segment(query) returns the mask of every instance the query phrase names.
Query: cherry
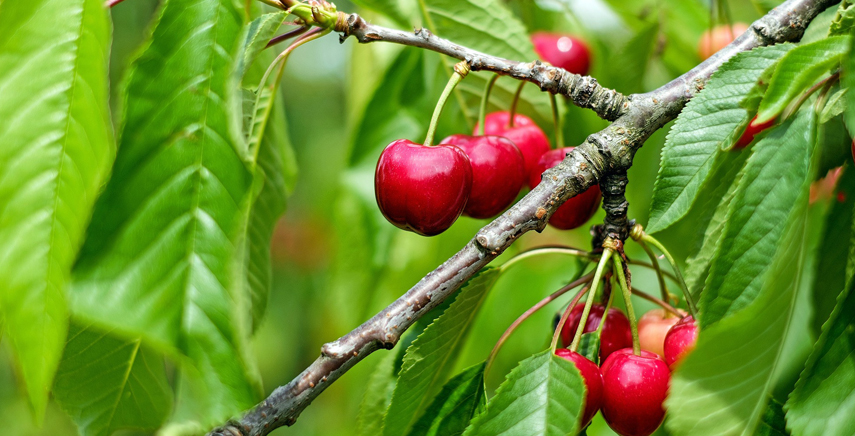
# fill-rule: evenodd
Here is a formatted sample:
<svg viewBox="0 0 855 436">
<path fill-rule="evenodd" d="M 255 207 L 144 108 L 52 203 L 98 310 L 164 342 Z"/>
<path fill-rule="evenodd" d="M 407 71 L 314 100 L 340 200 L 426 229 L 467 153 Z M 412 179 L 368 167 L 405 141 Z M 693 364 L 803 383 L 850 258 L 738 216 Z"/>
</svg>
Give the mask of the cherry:
<svg viewBox="0 0 855 436">
<path fill-rule="evenodd" d="M 749 26 L 744 23 L 734 23 L 732 26 L 722 25 L 717 26 L 710 30 L 705 31 L 700 38 L 698 45 L 698 53 L 701 59 L 703 60 L 708 58 L 732 42 L 736 38 L 748 30 Z"/>
<path fill-rule="evenodd" d="M 522 154 L 524 159 L 526 174 L 530 173 L 542 155 L 550 149 L 549 140 L 542 130 L 529 118 L 519 114 L 514 115 L 514 127 L 509 127 L 510 116 L 508 112 L 503 111 L 486 114 L 484 125 L 484 134 L 502 136 L 507 138 L 514 142 Z M 479 131 L 479 125 L 476 124 L 473 135 L 477 135 Z"/>
<path fill-rule="evenodd" d="M 559 229 L 566 230 L 577 228 L 586 223 L 596 212 L 600 205 L 602 196 L 599 186 L 595 185 L 583 192 L 567 200 L 550 218 L 549 224 Z M 543 172 L 559 164 L 575 147 L 566 147 L 561 149 L 551 150 L 542 155 L 535 168 L 529 172 L 529 185 L 532 189 L 540 183 Z"/>
<path fill-rule="evenodd" d="M 629 321 L 621 311 L 610 307 L 601 337 L 599 357 L 601 361 L 605 360 L 610 354 L 619 349 L 631 346 L 632 339 Z M 563 327 L 561 334 L 563 343 L 567 346 L 572 342 L 581 319 L 584 306 L 580 304 L 574 307 Z M 582 333 L 594 332 L 598 328 L 604 312 L 605 307 L 601 304 L 593 304 Z"/>
<path fill-rule="evenodd" d="M 640 356 L 633 355 L 632 348 L 618 350 L 611 354 L 601 367 L 603 379 L 604 396 L 601 410 L 604 418 L 612 430 L 623 436 L 646 436 L 652 434 L 663 422 L 665 414 L 663 403 L 667 396 L 670 379 L 670 371 L 664 361 L 654 353 L 642 350 Z"/>
<path fill-rule="evenodd" d="M 590 50 L 582 40 L 568 35 L 556 34 L 541 32 L 536 32 L 531 38 L 535 50 L 540 57 L 554 66 L 564 69 L 572 73 L 581 75 L 585 75 L 589 72 L 590 58 Z"/>
<path fill-rule="evenodd" d="M 580 428 L 586 427 L 600 408 L 603 401 L 603 381 L 600 369 L 596 364 L 583 356 L 566 348 L 556 349 L 555 354 L 573 363 L 579 371 L 584 381 L 586 388 L 586 395 Z"/>
<path fill-rule="evenodd" d="M 390 143 L 382 152 L 375 171 L 375 195 L 379 208 L 388 221 L 402 229 L 412 231 L 425 236 L 430 236 L 438 234 L 450 227 L 461 214 L 465 206 L 472 187 L 472 169 L 465 152 L 458 147 L 450 145 L 426 146 L 403 139 Z"/>
<path fill-rule="evenodd" d="M 680 321 L 680 317 L 675 316 L 663 309 L 655 309 L 647 312 L 638 320 L 638 332 L 640 345 L 641 349 L 654 353 L 664 358 L 664 343 L 665 337 L 673 325 Z"/>
<path fill-rule="evenodd" d="M 769 128 L 775 123 L 775 119 L 772 119 L 766 122 L 758 124 L 755 123 L 757 116 L 755 116 L 746 128 L 742 135 L 733 147 L 737 149 L 742 149 L 751 143 L 754 139 L 756 135 Z"/>
<path fill-rule="evenodd" d="M 665 338 L 664 345 L 664 357 L 669 367 L 674 368 L 687 355 L 694 349 L 697 340 L 698 332 L 698 328 L 697 323 L 691 315 L 683 318 L 670 329 Z"/>
<path fill-rule="evenodd" d="M 472 168 L 472 189 L 463 213 L 474 218 L 491 218 L 509 206 L 517 196 L 525 180 L 524 163 L 522 155 L 516 145 L 510 140 L 504 137 L 496 136 L 472 136 L 456 134 L 442 140 L 440 144 L 449 144 L 457 146 L 467 154 Z"/>
</svg>

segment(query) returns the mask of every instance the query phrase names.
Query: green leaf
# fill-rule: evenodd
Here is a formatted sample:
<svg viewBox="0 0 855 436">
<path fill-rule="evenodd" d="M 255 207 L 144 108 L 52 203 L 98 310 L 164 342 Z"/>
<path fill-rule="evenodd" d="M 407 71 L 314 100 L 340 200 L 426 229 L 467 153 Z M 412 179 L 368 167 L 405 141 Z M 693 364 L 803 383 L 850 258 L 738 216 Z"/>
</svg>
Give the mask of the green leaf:
<svg viewBox="0 0 855 436">
<path fill-rule="evenodd" d="M 843 55 L 846 51 L 850 42 L 848 37 L 841 36 L 824 39 L 813 43 L 799 46 L 788 52 L 780 61 L 771 79 L 766 94 L 760 104 L 756 122 L 762 123 L 775 118 L 782 113 L 789 104 L 840 63 Z"/>
<path fill-rule="evenodd" d="M 831 36 L 845 35 L 849 34 L 855 24 L 855 4 L 848 0 L 843 0 L 840 4 L 829 29 L 828 35 Z"/>
<path fill-rule="evenodd" d="M 67 303 L 64 296 L 73 263 L 84 237 L 84 232 L 101 185 L 106 181 L 116 148 L 109 110 L 108 62 L 111 34 L 109 18 L 101 0 L 35 0 L 3 2 L 0 17 L 0 121 L 0 137 L 3 141 L 0 165 L 0 259 L 4 267 L 0 273 L 0 316 L 4 321 L 8 341 L 19 366 L 22 381 L 39 422 L 42 418 L 67 334 Z"/>
<path fill-rule="evenodd" d="M 481 271 L 462 288 L 452 304 L 419 336 L 407 350 L 387 415 L 384 431 L 385 435 L 393 436 L 407 434 L 427 407 L 447 374 L 453 366 L 473 322 L 490 289 L 499 277 L 500 269 L 488 268 Z"/>
<path fill-rule="evenodd" d="M 408 436 L 461 436 L 473 417 L 485 409 L 486 405 L 486 395 L 484 383 L 485 362 L 468 368 L 448 381 L 421 418 L 415 425 Z"/>
<path fill-rule="evenodd" d="M 647 24 L 628 41 L 611 55 L 608 62 L 615 65 L 620 64 L 622 68 L 607 69 L 607 74 L 611 74 L 610 80 L 603 80 L 604 84 L 625 94 L 635 93 L 644 91 L 644 78 L 647 71 L 648 63 L 655 48 L 660 29 L 659 23 L 655 21 Z"/>
<path fill-rule="evenodd" d="M 789 436 L 790 434 L 786 427 L 784 405 L 773 398 L 771 398 L 761 421 L 754 433 L 754 436 Z"/>
<path fill-rule="evenodd" d="M 464 435 L 469 436 L 488 435 L 521 436 L 533 436 L 537 435 L 562 436 L 576 433 L 579 429 L 579 423 L 585 392 L 584 382 L 574 364 L 553 354 L 551 350 L 546 350 L 523 361 L 508 374 L 507 378 L 498 389 L 495 397 L 488 402 L 486 411 L 475 417 Z"/>
<path fill-rule="evenodd" d="M 397 348 L 395 351 L 385 354 L 375 368 L 368 380 L 366 390 L 360 405 L 360 409 L 357 422 L 357 435 L 364 436 L 375 436 L 382 434 L 386 411 L 391 400 L 396 383 L 395 362 L 401 352 Z"/>
<path fill-rule="evenodd" d="M 844 89 L 839 89 L 831 95 L 820 113 L 819 119 L 819 123 L 822 124 L 826 123 L 833 118 L 845 112 L 847 99 L 846 96 L 848 88 L 842 88 Z"/>
<path fill-rule="evenodd" d="M 647 232 L 654 233 L 665 229 L 687 214 L 697 199 L 699 191 L 705 186 L 717 157 L 733 144 L 749 120 L 749 112 L 741 106 L 747 93 L 754 88 L 760 77 L 794 46 L 788 44 L 759 48 L 746 53 L 737 54 L 720 68 L 712 77 L 701 92 L 686 105 L 669 133 L 663 150 L 660 170 L 655 183 Z"/>
<path fill-rule="evenodd" d="M 845 291 L 840 294 L 837 305 L 826 323 L 802 374 L 786 405 L 788 426 L 794 434 L 807 436 L 818 435 L 855 435 L 855 422 L 851 418 L 855 412 L 855 332 L 855 319 L 852 315 L 855 311 L 855 281 L 851 281 Z"/>
<path fill-rule="evenodd" d="M 773 383 L 774 370 L 779 363 L 792 313 L 806 250 L 805 242 L 810 158 L 814 135 L 812 109 L 807 109 L 771 133 L 755 147 L 733 200 L 719 250 L 714 260 L 707 286 L 702 295 L 707 304 L 701 308 L 701 328 L 696 347 L 673 374 L 666 407 L 670 417 L 666 425 L 671 434 L 733 436 L 753 433 L 761 421 Z M 726 315 L 721 314 L 718 307 L 709 303 L 732 302 Z M 738 229 L 745 230 L 737 241 L 734 237 Z M 751 283 L 752 289 L 746 290 L 745 280 Z M 770 230 L 767 223 L 773 223 L 778 228 Z"/>
<path fill-rule="evenodd" d="M 588 333 L 583 333 L 581 336 L 578 349 L 578 353 L 590 360 L 599 366 L 599 357 L 600 341 L 595 332 L 590 332 Z"/>
<path fill-rule="evenodd" d="M 855 37 L 850 37 L 850 41 L 848 49 L 843 58 L 841 80 L 841 88 L 847 89 L 851 89 L 855 88 L 855 56 L 852 54 L 855 53 Z M 855 131 L 855 92 L 848 92 L 846 99 L 846 109 L 844 112 L 844 119 L 846 126 L 850 132 Z"/>
<path fill-rule="evenodd" d="M 126 339 L 91 326 L 85 326 L 72 322 L 69 331 L 69 337 L 56 378 L 53 393 L 58 403 L 72 418 L 84 436 L 108 436 L 119 429 L 154 430 L 161 426 L 172 407 L 172 393 L 166 378 L 163 359 L 143 344 L 140 338 Z"/>
<path fill-rule="evenodd" d="M 181 374 L 197 374 L 193 389 L 179 388 L 178 414 L 204 423 L 216 423 L 256 403 L 261 391 L 248 349 L 250 303 L 233 266 L 244 259 L 243 241 L 248 207 L 258 190 L 246 161 L 247 149 L 230 139 L 229 125 L 230 113 L 226 98 L 242 24 L 241 13 L 230 0 L 167 0 L 162 6 L 149 43 L 133 66 L 127 81 L 125 120 L 121 144 L 111 179 L 98 202 L 86 240 L 74 269 L 71 302 L 75 313 L 88 320 L 117 329 L 188 357 Z M 197 399 L 182 396 L 186 392 L 197 394 Z"/>
</svg>

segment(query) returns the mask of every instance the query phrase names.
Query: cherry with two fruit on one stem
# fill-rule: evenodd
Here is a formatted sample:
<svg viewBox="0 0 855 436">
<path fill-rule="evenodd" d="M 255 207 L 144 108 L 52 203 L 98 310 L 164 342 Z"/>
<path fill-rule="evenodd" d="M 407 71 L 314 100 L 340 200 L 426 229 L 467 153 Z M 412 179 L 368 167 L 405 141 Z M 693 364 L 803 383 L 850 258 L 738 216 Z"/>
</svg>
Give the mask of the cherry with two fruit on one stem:
<svg viewBox="0 0 855 436">
<path fill-rule="evenodd" d="M 567 230 L 577 228 L 583 225 L 593 217 L 601 203 L 602 195 L 599 185 L 593 185 L 585 191 L 569 199 L 556 210 L 550 218 L 549 224 L 561 230 Z M 541 156 L 537 164 L 529 173 L 529 185 L 532 189 L 540 183 L 543 172 L 559 164 L 575 147 L 566 147 L 561 149 L 551 150 Z"/>
<path fill-rule="evenodd" d="M 511 124 L 511 112 L 501 111 L 487 114 L 484 120 L 483 134 L 501 136 L 511 140 L 518 148 L 523 155 L 526 175 L 530 173 L 542 155 L 550 150 L 549 140 L 543 131 L 530 118 L 516 113 Z M 473 134 L 477 135 L 480 131 L 480 123 L 475 126 Z"/>
<path fill-rule="evenodd" d="M 586 44 L 579 38 L 569 35 L 541 32 L 537 32 L 532 35 L 531 39 L 535 50 L 540 57 L 545 61 L 556 67 L 562 68 L 572 73 L 582 75 L 587 75 L 590 67 L 590 51 Z"/>
</svg>

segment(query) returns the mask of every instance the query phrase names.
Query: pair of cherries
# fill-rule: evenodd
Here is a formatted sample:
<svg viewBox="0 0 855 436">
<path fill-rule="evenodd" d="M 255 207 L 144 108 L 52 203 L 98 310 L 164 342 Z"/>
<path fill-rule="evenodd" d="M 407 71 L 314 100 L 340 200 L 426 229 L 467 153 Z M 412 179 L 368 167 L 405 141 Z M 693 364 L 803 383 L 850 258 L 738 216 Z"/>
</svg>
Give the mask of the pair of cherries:
<svg viewBox="0 0 855 436">
<path fill-rule="evenodd" d="M 664 358 L 655 352 L 642 349 L 640 355 L 635 355 L 631 347 L 632 340 L 629 322 L 624 314 L 617 309 L 611 308 L 606 315 L 606 323 L 602 332 L 600 348 L 600 358 L 603 363 L 600 367 L 580 354 L 566 349 L 557 349 L 555 354 L 574 363 L 584 380 L 587 390 L 581 425 L 586 427 L 598 410 L 602 411 L 604 419 L 614 431 L 623 436 L 646 436 L 654 433 L 664 420 L 665 412 L 663 405 L 667 396 L 670 379 L 670 371 L 694 346 L 697 336 L 697 327 L 693 317 L 684 317 L 670 327 L 663 340 Z M 562 331 L 562 338 L 566 345 L 570 342 L 581 320 L 582 306 L 577 306 L 572 311 Z M 585 324 L 584 333 L 596 331 L 606 309 L 601 305 L 594 305 Z M 656 317 L 649 313 L 644 316 L 650 320 Z M 663 314 L 659 314 L 659 320 L 666 319 Z"/>
</svg>

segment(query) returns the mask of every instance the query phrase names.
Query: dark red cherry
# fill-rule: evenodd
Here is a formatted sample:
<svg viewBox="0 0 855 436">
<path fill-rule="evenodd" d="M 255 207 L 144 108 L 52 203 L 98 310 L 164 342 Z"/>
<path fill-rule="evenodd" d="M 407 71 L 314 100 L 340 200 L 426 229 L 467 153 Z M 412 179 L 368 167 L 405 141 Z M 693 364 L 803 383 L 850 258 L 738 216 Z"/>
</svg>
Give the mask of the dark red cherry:
<svg viewBox="0 0 855 436">
<path fill-rule="evenodd" d="M 578 38 L 568 35 L 537 32 L 531 38 L 535 50 L 540 57 L 554 66 L 562 68 L 572 73 L 583 75 L 588 74 L 590 63 L 590 51 L 585 43 Z"/>
<path fill-rule="evenodd" d="M 604 418 L 613 431 L 623 436 L 646 436 L 652 434 L 663 422 L 665 414 L 663 403 L 667 396 L 670 380 L 670 370 L 662 359 L 654 353 L 642 351 L 640 356 L 634 355 L 631 348 L 616 351 L 608 357 L 601 368 L 603 378 L 604 396 L 601 409 Z"/>
<path fill-rule="evenodd" d="M 516 114 L 514 118 L 515 126 L 509 128 L 510 113 L 502 111 L 487 114 L 485 118 L 485 135 L 496 135 L 508 138 L 518 147 L 524 158 L 526 174 L 530 173 L 542 155 L 550 149 L 549 140 L 542 130 L 530 119 L 522 115 Z M 475 125 L 473 136 L 479 134 L 479 125 Z"/>
<path fill-rule="evenodd" d="M 586 393 L 584 409 L 582 416 L 580 429 L 586 427 L 600 408 L 602 404 L 603 396 L 603 390 L 602 375 L 598 366 L 583 356 L 566 348 L 556 349 L 555 354 L 573 363 L 579 371 L 584 381 L 586 388 Z"/>
<path fill-rule="evenodd" d="M 472 168 L 472 189 L 464 210 L 464 214 L 474 218 L 489 218 L 495 216 L 509 206 L 516 197 L 525 181 L 526 176 L 523 157 L 516 145 L 509 139 L 499 136 L 480 136 L 452 135 L 442 140 L 440 144 L 449 144 L 456 145 L 467 154 Z"/>
<path fill-rule="evenodd" d="M 596 212 L 600 205 L 602 196 L 599 186 L 595 184 L 584 192 L 569 199 L 554 213 L 550 219 L 549 224 L 559 229 L 566 230 L 577 228 L 586 223 Z M 543 172 L 559 164 L 575 147 L 566 147 L 561 149 L 551 150 L 542 155 L 534 169 L 529 172 L 529 185 L 532 189 L 540 183 Z"/>
<path fill-rule="evenodd" d="M 756 135 L 769 128 L 775 123 L 775 118 L 766 122 L 758 124 L 755 123 L 757 116 L 755 116 L 748 125 L 743 133 L 734 146 L 734 148 L 739 149 L 745 148 L 748 145 L 753 141 Z"/>
<path fill-rule="evenodd" d="M 695 320 L 691 315 L 683 318 L 671 328 L 665 338 L 664 347 L 664 358 L 669 367 L 674 368 L 678 365 L 680 361 L 694 349 L 697 340 L 698 332 L 698 327 Z"/>
<path fill-rule="evenodd" d="M 441 145 L 429 147 L 403 139 L 392 142 L 382 152 L 375 171 L 375 196 L 379 207 L 384 216 L 397 227 L 427 236 L 436 235 L 450 227 L 463 211 L 472 188 L 472 170 L 465 152 L 456 146 L 448 145 Z"/>
<path fill-rule="evenodd" d="M 609 355 L 615 351 L 632 345 L 632 339 L 629 321 L 621 311 L 615 308 L 610 308 L 607 316 L 600 343 L 600 361 L 604 361 Z M 578 303 L 573 309 L 563 327 L 561 335 L 564 344 L 568 345 L 572 342 L 581 319 L 584 305 Z M 604 312 L 605 307 L 600 304 L 593 304 L 584 328 L 583 333 L 593 332 L 598 328 Z"/>
</svg>

